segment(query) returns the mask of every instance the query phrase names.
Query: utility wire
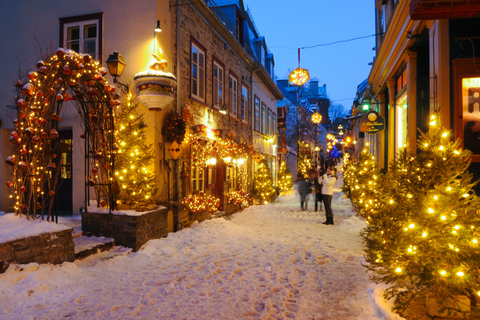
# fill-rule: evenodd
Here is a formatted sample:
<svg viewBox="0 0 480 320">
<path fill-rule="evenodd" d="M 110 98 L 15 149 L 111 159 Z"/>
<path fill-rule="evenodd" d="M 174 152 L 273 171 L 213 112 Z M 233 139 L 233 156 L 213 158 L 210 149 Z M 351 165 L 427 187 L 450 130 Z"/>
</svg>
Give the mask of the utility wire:
<svg viewBox="0 0 480 320">
<path fill-rule="evenodd" d="M 350 42 L 353 41 L 367 38 L 372 37 L 379 35 L 381 35 L 384 33 L 377 33 L 375 34 L 364 36 L 353 38 L 342 40 L 332 42 L 328 43 L 319 44 L 311 46 L 300 47 L 300 49 L 309 49 L 318 47 L 329 46 L 340 43 Z M 289 47 L 270 47 L 273 48 L 292 49 L 297 49 L 299 48 Z"/>
</svg>

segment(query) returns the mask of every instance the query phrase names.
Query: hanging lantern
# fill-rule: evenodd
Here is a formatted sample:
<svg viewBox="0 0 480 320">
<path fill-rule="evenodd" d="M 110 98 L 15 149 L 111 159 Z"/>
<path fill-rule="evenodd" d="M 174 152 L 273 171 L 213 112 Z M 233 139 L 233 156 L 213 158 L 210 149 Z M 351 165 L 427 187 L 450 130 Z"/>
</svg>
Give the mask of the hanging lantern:
<svg viewBox="0 0 480 320">
<path fill-rule="evenodd" d="M 21 172 L 25 172 L 27 170 L 27 166 L 26 162 L 22 161 L 20 161 L 17 166 L 18 170 L 23 171 Z"/>
<path fill-rule="evenodd" d="M 11 166 L 14 166 L 16 162 L 16 158 L 13 156 L 8 156 L 5 161 L 6 163 L 7 164 Z"/>
<path fill-rule="evenodd" d="M 49 135 L 50 139 L 55 139 L 59 137 L 59 134 L 57 130 L 53 129 L 51 129 Z"/>
<path fill-rule="evenodd" d="M 315 124 L 319 124 L 320 123 L 322 119 L 322 115 L 316 111 L 314 111 L 316 112 L 312 114 L 311 119 Z"/>
<path fill-rule="evenodd" d="M 289 81 L 294 84 L 297 85 L 303 85 L 310 77 L 307 69 L 297 68 L 290 73 L 289 77 Z"/>
</svg>

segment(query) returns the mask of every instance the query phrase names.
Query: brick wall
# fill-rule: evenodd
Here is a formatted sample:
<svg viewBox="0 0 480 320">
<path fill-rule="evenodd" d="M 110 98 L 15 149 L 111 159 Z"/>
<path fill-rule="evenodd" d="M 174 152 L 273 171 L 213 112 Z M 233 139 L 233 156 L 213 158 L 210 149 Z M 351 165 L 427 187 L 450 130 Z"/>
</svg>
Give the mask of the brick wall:
<svg viewBox="0 0 480 320">
<path fill-rule="evenodd" d="M 90 236 L 102 236 L 115 239 L 115 244 L 131 248 L 135 251 L 139 250 L 141 246 L 151 239 L 156 239 L 168 236 L 168 208 L 163 207 L 156 210 L 150 211 L 138 216 L 86 212 L 82 213 L 82 229 L 85 235 Z"/>
<path fill-rule="evenodd" d="M 72 237 L 72 228 L 58 232 L 46 233 L 31 237 L 14 240 L 0 244 L 0 273 L 4 273 L 11 263 L 20 264 L 25 264 L 35 262 L 40 264 L 45 263 L 60 264 L 66 261 L 71 262 L 75 260 L 74 249 L 74 243 Z"/>
</svg>

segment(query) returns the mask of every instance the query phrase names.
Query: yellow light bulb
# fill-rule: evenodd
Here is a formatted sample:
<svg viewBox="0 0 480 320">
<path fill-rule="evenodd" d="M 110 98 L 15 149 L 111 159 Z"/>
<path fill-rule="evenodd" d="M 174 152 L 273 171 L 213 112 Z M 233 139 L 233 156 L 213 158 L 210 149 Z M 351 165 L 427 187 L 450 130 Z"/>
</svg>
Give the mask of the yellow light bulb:
<svg viewBox="0 0 480 320">
<path fill-rule="evenodd" d="M 398 273 L 401 273 L 402 271 L 403 270 L 399 267 L 398 267 L 394 270 Z"/>
<path fill-rule="evenodd" d="M 444 270 L 440 271 L 440 274 L 443 276 L 447 275 L 446 274 L 446 272 L 447 271 Z"/>
<path fill-rule="evenodd" d="M 464 275 L 465 274 L 461 271 L 460 271 L 456 273 L 457 275 L 458 276 L 463 277 Z"/>
</svg>

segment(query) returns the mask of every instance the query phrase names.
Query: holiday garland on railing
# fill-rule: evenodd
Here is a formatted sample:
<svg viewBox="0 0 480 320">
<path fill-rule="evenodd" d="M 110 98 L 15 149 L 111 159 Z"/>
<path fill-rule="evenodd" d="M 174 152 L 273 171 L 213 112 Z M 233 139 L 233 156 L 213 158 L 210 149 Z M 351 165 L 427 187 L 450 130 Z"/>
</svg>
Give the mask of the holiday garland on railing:
<svg viewBox="0 0 480 320">
<path fill-rule="evenodd" d="M 228 139 L 224 140 L 220 138 L 212 139 L 202 136 L 189 136 L 186 140 L 187 143 L 191 145 L 191 156 L 194 165 L 200 168 L 206 167 L 210 158 L 214 157 L 222 159 L 229 157 L 236 158 L 245 158 L 253 153 L 253 147 L 249 146 L 245 143 L 239 144 L 232 140 Z"/>
<path fill-rule="evenodd" d="M 217 211 L 220 206 L 220 200 L 213 196 L 201 192 L 197 194 L 193 194 L 186 197 L 182 200 L 182 204 L 186 206 L 189 212 L 195 214 L 201 212 L 207 211 L 210 213 Z"/>
<path fill-rule="evenodd" d="M 239 191 L 232 191 L 227 193 L 227 201 L 229 204 L 240 205 L 245 208 L 251 206 L 253 203 L 253 198 L 250 193 L 245 193 L 244 189 Z"/>
</svg>

